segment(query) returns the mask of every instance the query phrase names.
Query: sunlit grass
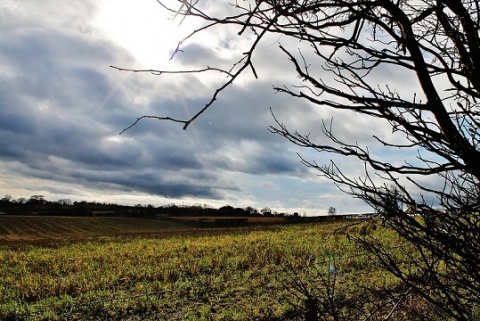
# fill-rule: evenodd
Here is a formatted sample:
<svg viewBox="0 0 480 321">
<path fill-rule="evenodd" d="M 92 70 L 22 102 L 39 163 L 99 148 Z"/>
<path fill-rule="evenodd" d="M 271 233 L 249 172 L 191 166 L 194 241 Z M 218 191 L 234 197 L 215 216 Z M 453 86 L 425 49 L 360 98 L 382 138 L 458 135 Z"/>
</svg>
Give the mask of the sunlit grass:
<svg viewBox="0 0 480 321">
<path fill-rule="evenodd" d="M 333 261 L 337 263 L 336 269 L 342 273 L 341 286 L 349 291 L 355 291 L 353 285 L 392 282 L 356 244 L 348 240 L 345 233 L 331 233 L 339 228 L 339 223 L 325 223 L 283 226 L 279 226 L 274 229 L 229 229 L 230 233 L 206 233 L 195 235 L 186 234 L 161 238 L 141 237 L 137 238 L 107 237 L 46 247 L 33 244 L 13 247 L 6 245 L 0 247 L 0 319 L 20 320 L 67 319 L 144 319 L 241 320 L 288 315 L 292 308 L 291 304 L 300 300 L 286 286 L 289 276 L 286 270 L 294 268 L 300 278 L 307 275 L 309 266 L 315 265 L 318 271 L 328 272 Z M 387 243 L 391 237 L 384 231 L 373 231 L 382 234 Z"/>
</svg>

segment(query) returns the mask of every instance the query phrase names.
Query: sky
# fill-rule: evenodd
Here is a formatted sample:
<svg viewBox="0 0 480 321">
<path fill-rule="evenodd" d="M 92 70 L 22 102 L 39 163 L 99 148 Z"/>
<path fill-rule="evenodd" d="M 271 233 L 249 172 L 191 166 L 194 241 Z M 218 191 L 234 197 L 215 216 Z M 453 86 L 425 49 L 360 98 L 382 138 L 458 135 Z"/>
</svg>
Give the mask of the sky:
<svg viewBox="0 0 480 321">
<path fill-rule="evenodd" d="M 247 74 L 221 94 L 217 102 L 185 131 L 180 124 L 145 119 L 121 135 L 118 134 L 142 115 L 152 115 L 188 118 L 205 105 L 215 88 L 226 79 L 218 73 L 156 76 L 149 73 L 121 72 L 110 67 L 178 70 L 206 66 L 227 67 L 248 43 L 227 29 L 200 35 L 184 45 L 183 51 L 170 60 L 177 43 L 197 26 L 196 21 L 185 21 L 181 24 L 152 0 L 93 0 L 73 1 L 1 0 L 0 9 L 0 195 L 10 195 L 14 198 L 42 195 L 48 200 L 71 199 L 132 205 L 139 204 L 161 206 L 170 204 L 247 207 L 261 208 L 268 207 L 275 211 L 311 215 L 326 214 L 329 207 L 334 206 L 339 214 L 372 211 L 366 204 L 343 193 L 331 182 L 302 165 L 298 154 L 322 164 L 328 164 L 333 155 L 315 153 L 295 146 L 267 129 L 275 123 L 269 108 L 290 128 L 319 136 L 322 119 L 329 121 L 333 117 L 336 131 L 344 139 L 367 146 L 372 140 L 372 135 L 392 131 L 384 124 L 375 124 L 355 115 L 318 107 L 275 93 L 271 86 L 295 81 L 296 75 L 278 48 L 276 38 L 268 38 L 261 43 L 254 57 L 259 79 Z M 361 175 L 364 165 L 348 158 L 335 160 L 353 175 Z M 410 91 L 408 78 L 399 77 L 397 87 L 401 90 Z M 398 160 L 398 155 L 386 155 L 387 159 Z"/>
</svg>

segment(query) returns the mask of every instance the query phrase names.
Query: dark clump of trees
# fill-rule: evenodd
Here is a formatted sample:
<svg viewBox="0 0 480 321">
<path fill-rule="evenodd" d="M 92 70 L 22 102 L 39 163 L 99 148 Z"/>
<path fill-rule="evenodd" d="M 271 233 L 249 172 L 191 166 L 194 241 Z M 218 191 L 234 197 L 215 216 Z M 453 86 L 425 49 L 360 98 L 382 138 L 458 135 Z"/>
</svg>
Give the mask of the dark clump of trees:
<svg viewBox="0 0 480 321">
<path fill-rule="evenodd" d="M 357 159 L 364 170 L 362 175 L 351 175 L 337 163 L 319 164 L 312 160 L 300 159 L 307 166 L 317 170 L 346 193 L 363 200 L 375 208 L 384 225 L 397 233 L 400 241 L 413 247 L 420 259 L 414 262 L 415 268 L 404 269 L 383 244 L 367 235 L 357 238 L 358 242 L 372 253 L 383 267 L 403 282 L 407 291 L 420 296 L 436 308 L 438 320 L 478 320 L 480 304 L 480 198 L 480 35 L 480 3 L 476 0 L 425 0 L 421 1 L 365 0 L 355 1 L 333 0 L 274 0 L 234 1 L 225 15 L 200 1 L 159 2 L 159 4 L 174 15 L 204 20 L 205 24 L 179 43 L 177 54 L 189 38 L 227 26 L 232 30 L 231 37 L 243 37 L 250 45 L 246 48 L 238 48 L 240 59 L 232 62 L 232 68 L 223 70 L 214 67 L 202 68 L 185 72 L 219 71 L 229 78 L 213 92 L 211 98 L 191 119 L 173 119 L 167 116 L 148 117 L 179 122 L 185 129 L 217 100 L 219 94 L 245 72 L 251 72 L 256 76 L 255 53 L 262 40 L 271 34 L 280 38 L 279 51 L 297 74 L 294 85 L 273 87 L 276 91 L 308 102 L 320 109 L 331 108 L 351 112 L 391 128 L 393 136 L 372 136 L 371 146 L 365 147 L 353 141 L 342 140 L 336 133 L 333 121 L 318 124 L 323 130 L 323 137 L 317 141 L 313 135 L 301 133 L 302 128 L 292 131 L 274 115 L 276 123 L 270 130 L 299 146 L 321 152 Z M 395 79 L 408 77 L 416 86 L 415 92 L 397 90 Z M 383 156 L 399 150 L 407 151 L 404 162 L 392 162 Z M 389 74 L 390 84 L 378 83 L 378 75 Z M 371 153 L 372 148 L 382 148 L 383 153 Z M 153 71 L 160 75 L 167 71 Z"/>
<path fill-rule="evenodd" d="M 229 217 L 260 216 L 276 216 L 287 217 L 291 215 L 285 213 L 273 212 L 270 208 L 266 207 L 259 210 L 250 206 L 243 208 L 234 207 L 227 205 L 217 208 L 211 207 L 206 204 L 186 205 L 180 205 L 172 204 L 156 207 L 151 204 L 146 205 L 138 204 L 134 206 L 129 206 L 112 203 L 103 203 L 94 201 L 90 202 L 86 201 L 72 201 L 69 199 L 62 199 L 55 201 L 49 201 L 42 195 L 33 195 L 28 199 L 23 197 L 15 199 L 10 195 L 5 195 L 0 201 L 0 210 L 7 214 L 18 215 L 29 215 L 68 216 L 123 216 L 146 217 L 169 216 L 225 216 Z"/>
</svg>

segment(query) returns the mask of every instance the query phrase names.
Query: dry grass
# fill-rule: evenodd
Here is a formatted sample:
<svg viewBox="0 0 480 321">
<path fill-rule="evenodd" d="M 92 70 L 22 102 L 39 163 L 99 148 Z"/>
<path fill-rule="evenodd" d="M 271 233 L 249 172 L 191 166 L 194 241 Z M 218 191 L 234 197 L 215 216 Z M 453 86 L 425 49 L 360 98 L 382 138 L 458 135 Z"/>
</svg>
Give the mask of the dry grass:
<svg viewBox="0 0 480 321">
<path fill-rule="evenodd" d="M 270 217 L 252 216 L 239 217 L 233 216 L 187 216 L 185 217 L 173 217 L 170 219 L 177 221 L 191 222 L 198 223 L 215 223 L 221 221 L 227 221 L 231 220 L 233 222 L 237 220 L 245 219 L 248 224 L 278 224 L 285 223 L 286 220 L 285 217 L 278 217 L 274 216 Z"/>
<path fill-rule="evenodd" d="M 84 238 L 100 236 L 108 236 L 149 233 L 158 233 L 164 231 L 170 231 L 177 228 L 189 228 L 179 222 L 175 222 L 170 220 L 162 219 L 131 218 L 123 217 L 69 217 L 47 216 L 7 216 L 0 216 L 0 241 L 34 241 L 56 239 L 67 239 Z"/>
</svg>

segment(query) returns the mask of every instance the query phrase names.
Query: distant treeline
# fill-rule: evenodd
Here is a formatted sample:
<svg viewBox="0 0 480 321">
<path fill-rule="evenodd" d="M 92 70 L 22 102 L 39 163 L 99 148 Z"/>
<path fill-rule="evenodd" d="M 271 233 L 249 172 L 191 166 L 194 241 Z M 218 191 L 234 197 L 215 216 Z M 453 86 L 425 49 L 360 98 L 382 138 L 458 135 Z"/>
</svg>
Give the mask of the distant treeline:
<svg viewBox="0 0 480 321">
<path fill-rule="evenodd" d="M 172 204 L 156 207 L 150 204 L 146 205 L 138 204 L 134 206 L 129 206 L 107 203 L 80 201 L 72 201 L 68 199 L 63 199 L 56 201 L 47 201 L 43 195 L 34 195 L 29 198 L 23 198 L 15 199 L 8 194 L 0 200 L 0 213 L 12 215 L 47 215 L 70 216 L 177 216 L 286 216 L 299 217 L 298 213 L 289 214 L 276 212 L 267 207 L 263 208 L 259 210 L 252 207 L 240 208 L 235 208 L 229 205 L 218 208 L 214 208 L 207 205 L 180 206 Z"/>
</svg>

